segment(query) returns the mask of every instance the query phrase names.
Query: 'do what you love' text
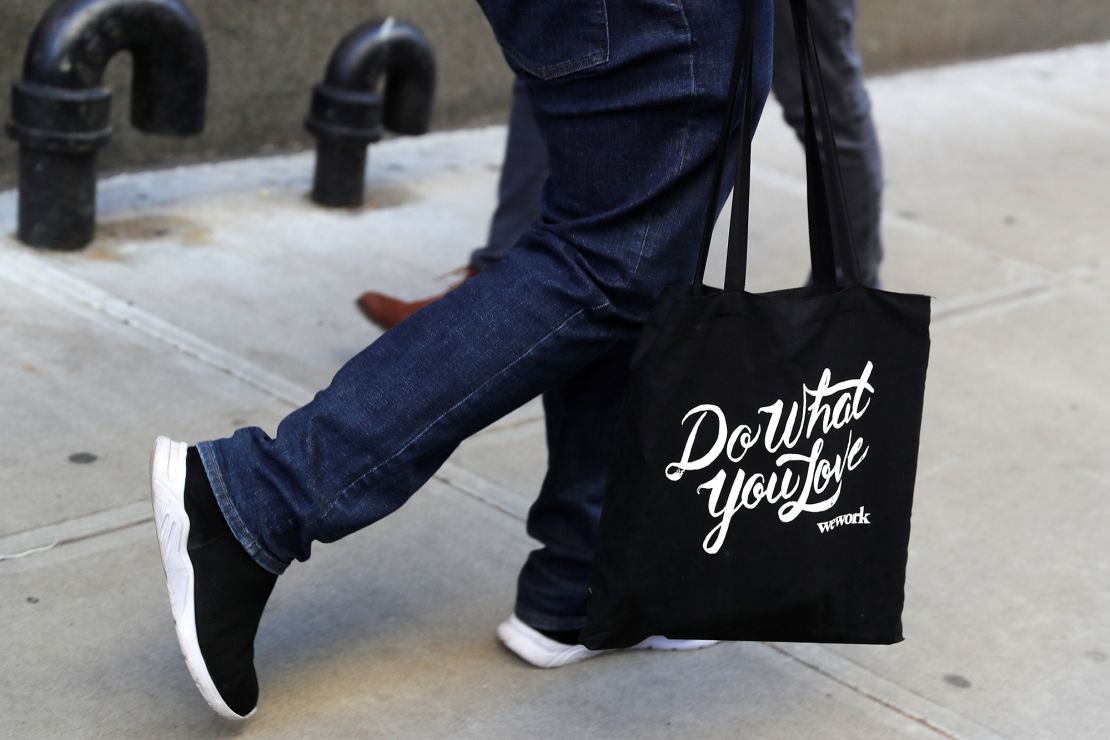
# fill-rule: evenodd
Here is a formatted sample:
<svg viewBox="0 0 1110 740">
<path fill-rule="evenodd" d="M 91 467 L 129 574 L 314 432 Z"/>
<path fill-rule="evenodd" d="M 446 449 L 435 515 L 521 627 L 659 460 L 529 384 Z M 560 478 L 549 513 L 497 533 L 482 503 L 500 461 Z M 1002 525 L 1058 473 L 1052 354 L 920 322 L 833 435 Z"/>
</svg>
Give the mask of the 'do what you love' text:
<svg viewBox="0 0 1110 740">
<path fill-rule="evenodd" d="M 753 509 L 764 503 L 771 505 L 781 503 L 777 516 L 782 523 L 792 522 L 803 512 L 825 512 L 837 504 L 846 472 L 854 470 L 866 459 L 870 447 L 849 425 L 866 415 L 875 391 L 870 381 L 874 365 L 868 361 L 858 377 L 833 383 L 829 369 L 824 370 L 815 389 L 803 384 L 800 400 L 791 401 L 788 407 L 782 398 L 758 409 L 759 422 L 754 429 L 745 423 L 730 429 L 721 407 L 709 403 L 696 406 L 684 415 L 682 425 L 692 422 L 681 459 L 666 465 L 665 474 L 670 481 L 679 481 L 687 471 L 716 471 L 696 488 L 698 493 L 708 493 L 708 512 L 717 522 L 702 542 L 705 552 L 716 555 L 724 543 L 732 517 L 743 509 Z M 776 457 L 773 471 L 747 472 L 742 465 L 748 452 L 759 445 Z M 828 449 L 825 441 L 832 432 L 848 428 L 847 441 L 840 450 Z M 694 457 L 696 449 L 706 451 Z M 731 484 L 726 488 L 732 467 Z"/>
</svg>

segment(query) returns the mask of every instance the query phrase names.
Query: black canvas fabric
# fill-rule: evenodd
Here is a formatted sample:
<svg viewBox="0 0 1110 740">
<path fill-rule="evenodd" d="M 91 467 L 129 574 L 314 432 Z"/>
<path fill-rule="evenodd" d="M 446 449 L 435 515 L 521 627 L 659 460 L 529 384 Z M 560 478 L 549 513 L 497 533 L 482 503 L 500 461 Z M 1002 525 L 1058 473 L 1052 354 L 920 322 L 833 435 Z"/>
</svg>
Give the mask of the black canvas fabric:
<svg viewBox="0 0 1110 740">
<path fill-rule="evenodd" d="M 891 643 L 901 640 L 905 572 L 929 341 L 929 297 L 871 289 L 861 285 L 805 0 L 792 0 L 807 116 L 806 145 L 812 286 L 759 294 L 745 292 L 752 100 L 752 24 L 746 24 L 733 72 L 733 92 L 725 133 L 739 108 L 742 122 L 724 290 L 703 285 L 713 212 L 708 215 L 695 282 L 666 290 L 648 321 L 633 358 L 628 388 L 616 438 L 582 643 L 593 649 L 627 647 L 654 633 L 680 639 Z M 722 134 L 719 186 L 726 139 Z"/>
</svg>

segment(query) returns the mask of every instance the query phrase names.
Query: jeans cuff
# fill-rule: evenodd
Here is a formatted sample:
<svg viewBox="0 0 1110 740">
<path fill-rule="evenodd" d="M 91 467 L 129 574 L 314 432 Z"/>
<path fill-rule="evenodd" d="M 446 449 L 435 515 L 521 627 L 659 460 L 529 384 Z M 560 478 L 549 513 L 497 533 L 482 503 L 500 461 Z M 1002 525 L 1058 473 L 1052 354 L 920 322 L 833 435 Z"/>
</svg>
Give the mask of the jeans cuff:
<svg viewBox="0 0 1110 740">
<path fill-rule="evenodd" d="M 259 566 L 276 575 L 281 575 L 289 565 L 274 557 L 264 548 L 245 524 L 227 488 L 218 462 L 213 442 L 198 442 L 196 446 L 204 468 L 218 505 L 230 529 L 240 544 L 248 554 Z"/>
<path fill-rule="evenodd" d="M 518 601 L 514 609 L 516 616 L 523 622 L 534 629 L 552 631 L 558 631 L 579 630 L 585 626 L 586 619 L 585 615 L 572 617 L 564 616 L 552 616 L 523 605 Z"/>
</svg>

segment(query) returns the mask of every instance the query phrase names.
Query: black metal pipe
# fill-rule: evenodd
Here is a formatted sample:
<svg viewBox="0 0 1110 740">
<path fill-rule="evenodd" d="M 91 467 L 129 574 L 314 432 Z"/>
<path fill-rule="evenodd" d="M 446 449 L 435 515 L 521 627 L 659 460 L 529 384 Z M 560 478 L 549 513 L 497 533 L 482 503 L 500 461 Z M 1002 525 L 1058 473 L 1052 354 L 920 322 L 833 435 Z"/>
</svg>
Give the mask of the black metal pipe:
<svg viewBox="0 0 1110 740">
<path fill-rule="evenodd" d="M 356 28 L 342 39 L 329 60 L 324 81 L 314 87 L 310 111 L 304 125 L 315 138 L 317 154 L 312 197 L 317 204 L 333 207 L 354 207 L 362 204 L 368 145 L 381 139 L 384 128 L 400 134 L 418 135 L 428 131 L 435 86 L 435 59 L 430 44 L 415 26 L 389 18 L 383 21 L 371 21 Z M 384 93 L 375 92 L 383 76 L 385 80 Z"/>
<path fill-rule="evenodd" d="M 110 136 L 110 91 L 103 87 L 103 74 L 110 60 L 122 50 L 131 53 L 133 73 L 130 119 L 135 127 L 147 133 L 185 136 L 198 134 L 204 126 L 207 85 L 207 55 L 200 26 L 179 0 L 60 0 L 49 7 L 33 33 L 24 60 L 22 79 L 12 84 L 12 111 L 7 133 L 20 144 L 18 237 L 28 245 L 58 249 L 78 249 L 89 243 L 95 234 L 96 160 L 98 150 Z"/>
</svg>

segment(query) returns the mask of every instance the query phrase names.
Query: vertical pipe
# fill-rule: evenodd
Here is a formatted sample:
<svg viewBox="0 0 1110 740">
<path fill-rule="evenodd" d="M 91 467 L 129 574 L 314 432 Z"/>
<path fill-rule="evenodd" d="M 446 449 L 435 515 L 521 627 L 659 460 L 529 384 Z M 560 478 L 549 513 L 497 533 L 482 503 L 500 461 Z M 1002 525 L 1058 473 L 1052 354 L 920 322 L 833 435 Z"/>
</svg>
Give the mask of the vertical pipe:
<svg viewBox="0 0 1110 740">
<path fill-rule="evenodd" d="M 316 164 L 313 183 L 312 198 L 316 203 L 332 207 L 342 207 L 353 208 L 361 206 L 364 198 L 364 184 L 368 150 L 366 143 L 359 141 L 353 142 L 336 140 L 318 139 L 316 146 Z"/>
<path fill-rule="evenodd" d="M 416 27 L 390 18 L 380 22 L 369 22 L 358 27 L 343 38 L 329 59 L 324 81 L 314 87 L 310 111 L 305 123 L 306 128 L 316 139 L 316 158 L 312 199 L 318 204 L 330 207 L 354 207 L 362 204 L 368 146 L 382 138 L 384 126 L 400 134 L 422 134 L 428 129 L 435 83 L 435 63 L 431 47 Z M 384 77 L 384 93 L 375 92 Z"/>
<path fill-rule="evenodd" d="M 179 0 L 58 0 L 49 7 L 35 29 L 25 54 L 22 79 L 12 85 L 11 119 L 6 131 L 20 145 L 18 235 L 25 244 L 52 249 L 77 250 L 92 241 L 95 232 L 97 152 L 110 136 L 110 91 L 102 86 L 103 73 L 110 59 L 123 50 L 131 54 L 133 61 L 131 122 L 142 131 L 186 136 L 198 133 L 203 127 L 207 81 L 207 55 L 199 26 Z"/>
</svg>

